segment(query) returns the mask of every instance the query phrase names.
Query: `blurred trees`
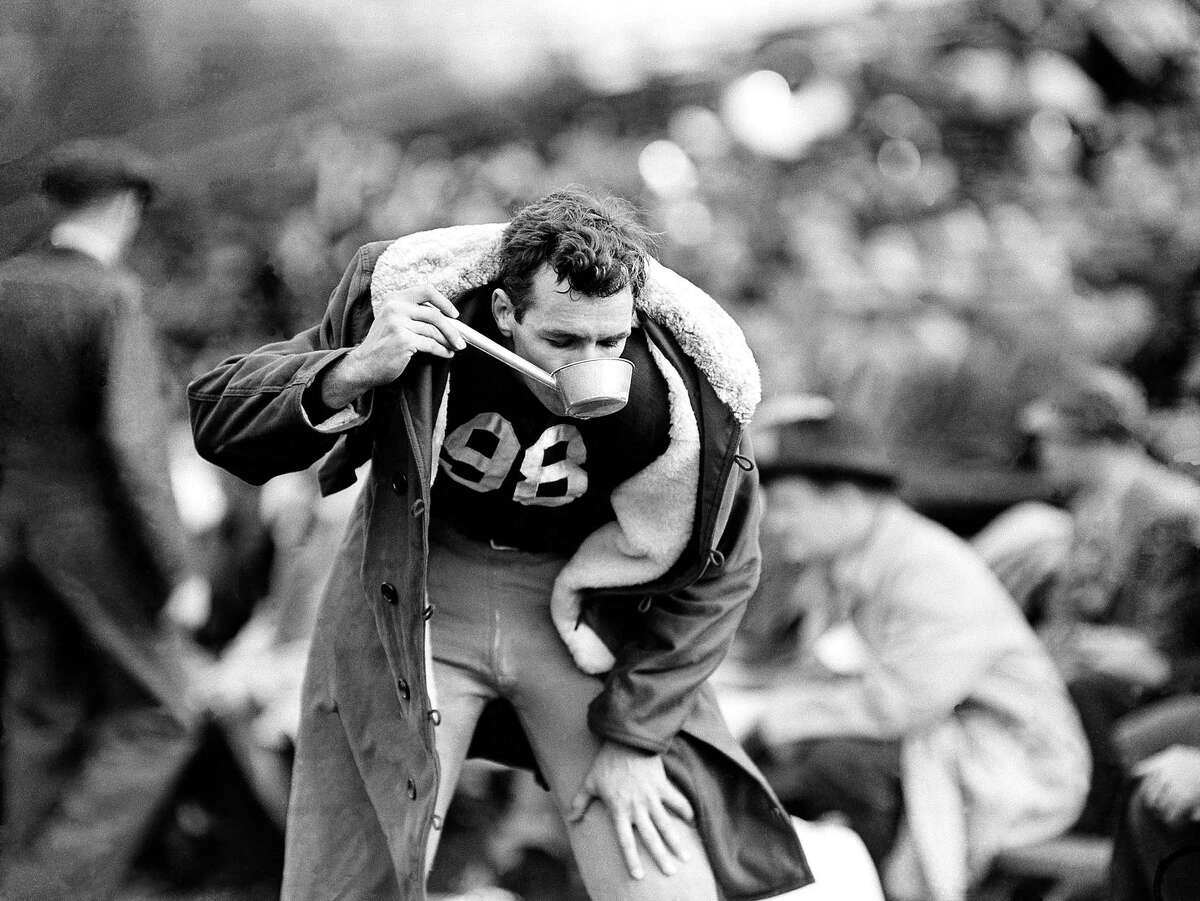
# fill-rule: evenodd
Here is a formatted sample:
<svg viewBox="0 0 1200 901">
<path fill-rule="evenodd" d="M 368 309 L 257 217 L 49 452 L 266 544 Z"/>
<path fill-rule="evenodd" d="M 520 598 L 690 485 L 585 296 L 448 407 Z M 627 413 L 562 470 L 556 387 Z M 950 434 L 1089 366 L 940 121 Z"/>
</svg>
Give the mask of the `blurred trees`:
<svg viewBox="0 0 1200 901">
<path fill-rule="evenodd" d="M 156 88 L 147 64 L 146 43 L 132 3 L 118 0 L 84 4 L 68 0 L 22 1 L 0 8 L 0 153 L 6 165 L 32 154 L 64 136 L 92 133 L 118 135 L 141 123 L 157 110 Z"/>
</svg>

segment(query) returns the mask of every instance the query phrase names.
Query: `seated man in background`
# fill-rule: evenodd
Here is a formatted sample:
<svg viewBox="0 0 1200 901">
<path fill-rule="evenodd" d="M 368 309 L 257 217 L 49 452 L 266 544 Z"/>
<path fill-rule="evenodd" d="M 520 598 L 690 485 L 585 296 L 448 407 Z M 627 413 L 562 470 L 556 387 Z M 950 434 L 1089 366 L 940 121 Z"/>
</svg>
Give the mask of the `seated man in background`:
<svg viewBox="0 0 1200 901">
<path fill-rule="evenodd" d="M 1200 484 L 1155 460 L 1147 449 L 1147 410 L 1143 393 L 1130 379 L 1112 370 L 1092 368 L 1028 410 L 1026 425 L 1035 437 L 1038 462 L 1049 485 L 1066 497 L 1071 526 L 1069 545 L 1058 568 L 1046 580 L 1041 603 L 1028 610 L 1066 682 L 1082 719 L 1094 760 L 1092 787 L 1077 830 L 1110 835 L 1115 827 L 1123 770 L 1112 735 L 1121 718 L 1157 699 L 1200 688 Z"/>
<path fill-rule="evenodd" d="M 880 445 L 863 426 L 839 411 L 779 423 L 761 436 L 759 460 L 766 497 L 763 533 L 764 575 L 722 675 L 723 705 L 789 812 L 809 820 L 834 812 L 846 817 L 883 869 L 885 884 L 893 898 L 962 899 L 1001 849 L 1057 835 L 1075 820 L 1084 800 L 1089 765 L 1086 744 L 1062 682 L 1021 612 L 972 550 L 952 534 L 909 509 L 895 497 L 895 473 Z"/>
</svg>

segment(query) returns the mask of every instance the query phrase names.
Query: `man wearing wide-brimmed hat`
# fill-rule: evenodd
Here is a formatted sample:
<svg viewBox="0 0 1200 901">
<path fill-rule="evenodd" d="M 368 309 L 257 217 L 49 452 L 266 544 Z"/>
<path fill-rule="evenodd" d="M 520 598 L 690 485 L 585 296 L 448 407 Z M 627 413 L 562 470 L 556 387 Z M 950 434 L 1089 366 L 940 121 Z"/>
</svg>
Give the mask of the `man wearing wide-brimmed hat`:
<svg viewBox="0 0 1200 901">
<path fill-rule="evenodd" d="M 0 265 L 0 549 L 0 587 L 5 655 L 4 701 L 3 842 L 0 846 L 0 898 L 107 898 L 114 891 L 194 746 L 194 715 L 187 701 L 179 661 L 159 614 L 206 604 L 206 585 L 193 574 L 167 477 L 167 404 L 153 336 L 134 276 L 120 265 L 156 187 L 152 163 L 132 148 L 107 140 L 77 140 L 54 150 L 44 166 L 41 187 L 55 218 L 46 243 Z"/>
<path fill-rule="evenodd" d="M 860 835 L 883 873 L 890 898 L 961 901 L 997 852 L 1010 845 L 1047 838 L 1069 826 L 1082 804 L 1088 766 L 1086 745 L 1062 683 L 1019 609 L 970 548 L 959 538 L 905 506 L 895 495 L 899 474 L 879 436 L 854 415 L 811 399 L 773 405 L 792 414 L 777 417 L 756 439 L 765 494 L 763 536 L 764 574 L 722 678 L 727 702 L 758 762 L 791 813 L 808 820 L 840 813 Z"/>
</svg>

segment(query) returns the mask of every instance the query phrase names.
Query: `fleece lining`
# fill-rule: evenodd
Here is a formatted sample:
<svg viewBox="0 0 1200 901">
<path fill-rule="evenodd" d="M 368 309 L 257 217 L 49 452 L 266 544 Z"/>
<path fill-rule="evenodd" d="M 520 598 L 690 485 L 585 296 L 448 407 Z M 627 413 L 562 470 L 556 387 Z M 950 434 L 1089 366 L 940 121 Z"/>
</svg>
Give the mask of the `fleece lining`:
<svg viewBox="0 0 1200 901">
<path fill-rule="evenodd" d="M 718 396 L 743 426 L 748 424 L 762 395 L 758 367 L 739 327 L 710 295 L 666 267 L 651 259 L 645 288 L 636 304 L 637 312 L 666 327 L 708 380 Z M 372 291 L 375 298 L 409 287 L 428 283 L 452 300 L 497 278 L 499 268 L 499 246 L 504 224 L 490 224 L 448 227 L 414 234 L 395 240 L 378 259 L 372 277 Z"/>
<path fill-rule="evenodd" d="M 603 672 L 613 660 L 590 629 L 578 624 L 579 592 L 587 588 L 617 587 L 651 581 L 667 572 L 685 548 L 693 530 L 700 465 L 700 431 L 682 377 L 652 343 L 650 352 L 668 387 L 670 421 L 668 449 L 657 459 L 613 490 L 611 499 L 616 518 L 589 535 L 559 573 L 550 606 L 555 623 L 580 667 L 589 672 Z M 653 259 L 648 268 L 646 287 L 635 305 L 638 313 L 668 329 L 742 425 L 748 424 L 760 397 L 759 373 L 745 339 L 733 320 L 708 294 Z M 498 251 L 503 225 L 471 225 L 424 232 L 397 239 L 378 257 L 371 284 L 373 306 L 404 289 L 427 283 L 454 301 L 469 291 L 494 281 L 498 274 Z M 444 427 L 445 395 L 439 409 L 431 459 L 437 460 Z"/>
</svg>

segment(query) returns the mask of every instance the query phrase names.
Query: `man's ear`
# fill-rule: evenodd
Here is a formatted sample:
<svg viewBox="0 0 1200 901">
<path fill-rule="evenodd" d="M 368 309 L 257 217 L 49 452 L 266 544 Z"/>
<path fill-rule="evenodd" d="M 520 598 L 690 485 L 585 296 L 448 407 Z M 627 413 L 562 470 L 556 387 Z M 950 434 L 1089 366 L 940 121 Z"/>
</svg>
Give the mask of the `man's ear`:
<svg viewBox="0 0 1200 901">
<path fill-rule="evenodd" d="M 511 299 L 502 288 L 496 288 L 493 292 L 491 302 L 492 313 L 501 334 L 505 337 L 511 337 L 515 320 L 515 309 Z"/>
</svg>

